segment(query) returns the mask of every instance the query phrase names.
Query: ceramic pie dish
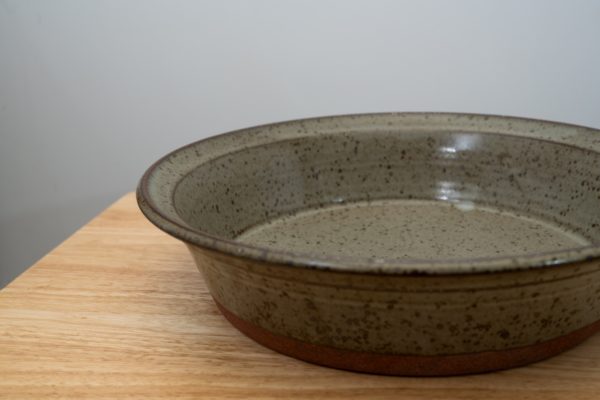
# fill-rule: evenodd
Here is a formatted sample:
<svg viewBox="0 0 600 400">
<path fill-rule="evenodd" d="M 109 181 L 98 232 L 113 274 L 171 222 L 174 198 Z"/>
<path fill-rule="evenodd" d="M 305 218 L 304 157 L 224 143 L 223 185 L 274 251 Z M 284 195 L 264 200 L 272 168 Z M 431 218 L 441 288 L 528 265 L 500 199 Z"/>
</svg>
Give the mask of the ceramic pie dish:
<svg viewBox="0 0 600 400">
<path fill-rule="evenodd" d="M 572 347 L 600 329 L 600 131 L 568 124 L 501 116 L 437 113 L 387 113 L 327 117 L 292 121 L 249 128 L 198 141 L 168 154 L 148 169 L 137 188 L 139 207 L 152 223 L 187 244 L 220 311 L 235 327 L 256 341 L 279 352 L 314 363 L 350 370 L 391 375 L 435 376 L 475 373 L 519 366 L 546 358 Z"/>
</svg>

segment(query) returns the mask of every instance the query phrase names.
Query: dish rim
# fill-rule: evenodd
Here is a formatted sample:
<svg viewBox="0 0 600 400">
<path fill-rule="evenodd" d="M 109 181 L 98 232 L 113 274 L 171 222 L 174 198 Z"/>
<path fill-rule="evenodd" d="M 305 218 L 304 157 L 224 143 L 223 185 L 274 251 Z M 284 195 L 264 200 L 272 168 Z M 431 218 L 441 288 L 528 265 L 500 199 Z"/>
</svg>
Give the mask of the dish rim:
<svg viewBox="0 0 600 400">
<path fill-rule="evenodd" d="M 215 236 L 189 226 L 183 225 L 166 215 L 156 203 L 149 192 L 150 178 L 158 167 L 175 155 L 187 149 L 210 141 L 221 140 L 225 137 L 239 135 L 244 132 L 271 128 L 280 125 L 340 118 L 401 116 L 469 117 L 545 124 L 572 129 L 580 129 L 600 136 L 600 130 L 585 126 L 548 120 L 505 115 L 449 112 L 428 112 L 389 112 L 342 114 L 293 119 L 248 127 L 225 132 L 198 140 L 171 151 L 154 162 L 144 173 L 137 186 L 136 195 L 139 208 L 149 221 L 162 230 L 185 243 L 226 255 L 242 258 L 250 261 L 335 272 L 386 275 L 456 275 L 521 271 L 536 268 L 562 266 L 575 263 L 600 259 L 600 244 L 594 244 L 544 252 L 529 253 L 522 255 L 468 258 L 436 259 L 386 259 L 382 258 L 341 256 L 340 257 L 316 255 L 309 253 L 279 250 L 253 245 L 230 239 Z M 532 139 L 564 145 L 574 145 L 534 136 Z M 585 150 L 600 153 L 600 150 L 582 146 L 574 146 Z M 168 195 L 173 202 L 173 192 Z M 512 136 L 527 137 L 513 134 Z"/>
</svg>

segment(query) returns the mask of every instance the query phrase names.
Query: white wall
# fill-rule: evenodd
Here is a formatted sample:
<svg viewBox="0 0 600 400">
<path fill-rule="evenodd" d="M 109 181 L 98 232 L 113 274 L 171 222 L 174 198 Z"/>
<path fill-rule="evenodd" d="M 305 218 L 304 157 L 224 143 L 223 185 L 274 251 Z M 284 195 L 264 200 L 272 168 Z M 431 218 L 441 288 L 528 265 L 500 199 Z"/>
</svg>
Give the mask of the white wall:
<svg viewBox="0 0 600 400">
<path fill-rule="evenodd" d="M 499 1 L 334 1 L 330 0 L 298 1 L 30 1 L 0 0 L 0 288 L 123 193 L 133 190 L 144 169 L 155 159 L 170 150 L 197 139 L 231 129 L 280 120 L 326 114 L 399 110 L 440 110 L 509 114 L 559 120 L 600 127 L 600 1 Z"/>
</svg>

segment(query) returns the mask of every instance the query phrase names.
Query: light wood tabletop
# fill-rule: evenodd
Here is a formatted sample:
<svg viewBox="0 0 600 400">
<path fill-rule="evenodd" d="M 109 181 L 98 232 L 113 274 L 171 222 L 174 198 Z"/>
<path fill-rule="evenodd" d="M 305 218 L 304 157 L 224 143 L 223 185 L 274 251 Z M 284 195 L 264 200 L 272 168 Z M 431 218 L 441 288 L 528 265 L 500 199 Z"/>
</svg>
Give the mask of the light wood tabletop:
<svg viewBox="0 0 600 400">
<path fill-rule="evenodd" d="M 128 194 L 77 232 L 0 292 L 0 399 L 72 398 L 77 399 L 221 399 L 244 398 L 279 399 L 285 398 L 394 399 L 600 399 L 600 334 L 593 337 L 578 347 L 552 359 L 522 368 L 480 375 L 446 378 L 408 378 L 365 375 L 315 366 L 276 353 L 260 346 L 238 332 L 219 314 L 185 246 L 152 226 L 138 210 L 134 194 Z"/>
</svg>

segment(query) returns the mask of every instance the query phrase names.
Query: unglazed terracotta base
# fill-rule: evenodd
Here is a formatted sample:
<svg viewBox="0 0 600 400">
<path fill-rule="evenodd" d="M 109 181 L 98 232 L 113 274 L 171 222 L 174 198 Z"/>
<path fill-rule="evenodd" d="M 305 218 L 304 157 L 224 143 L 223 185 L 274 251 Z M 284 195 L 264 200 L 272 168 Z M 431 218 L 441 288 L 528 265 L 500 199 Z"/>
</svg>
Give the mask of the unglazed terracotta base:
<svg viewBox="0 0 600 400">
<path fill-rule="evenodd" d="M 149 220 L 187 245 L 214 298 L 230 321 L 248 336 L 280 352 L 320 364 L 366 372 L 407 375 L 448 375 L 491 371 L 541 360 L 576 344 L 597 329 L 600 315 L 600 130 L 539 120 L 483 115 L 435 113 L 388 113 L 327 117 L 285 122 L 240 130 L 193 143 L 167 155 L 147 170 L 138 187 L 138 204 Z"/>
<path fill-rule="evenodd" d="M 325 366 L 352 371 L 386 375 L 419 376 L 448 376 L 481 373 L 521 366 L 543 360 L 563 352 L 575 346 L 600 330 L 600 320 L 594 323 L 557 338 L 527 346 L 503 350 L 464 354 L 427 356 L 417 355 L 392 355 L 351 351 L 317 345 L 278 335 L 240 318 L 215 301 L 216 305 L 227 320 L 241 332 L 262 345 L 283 354 L 309 362 Z"/>
</svg>

